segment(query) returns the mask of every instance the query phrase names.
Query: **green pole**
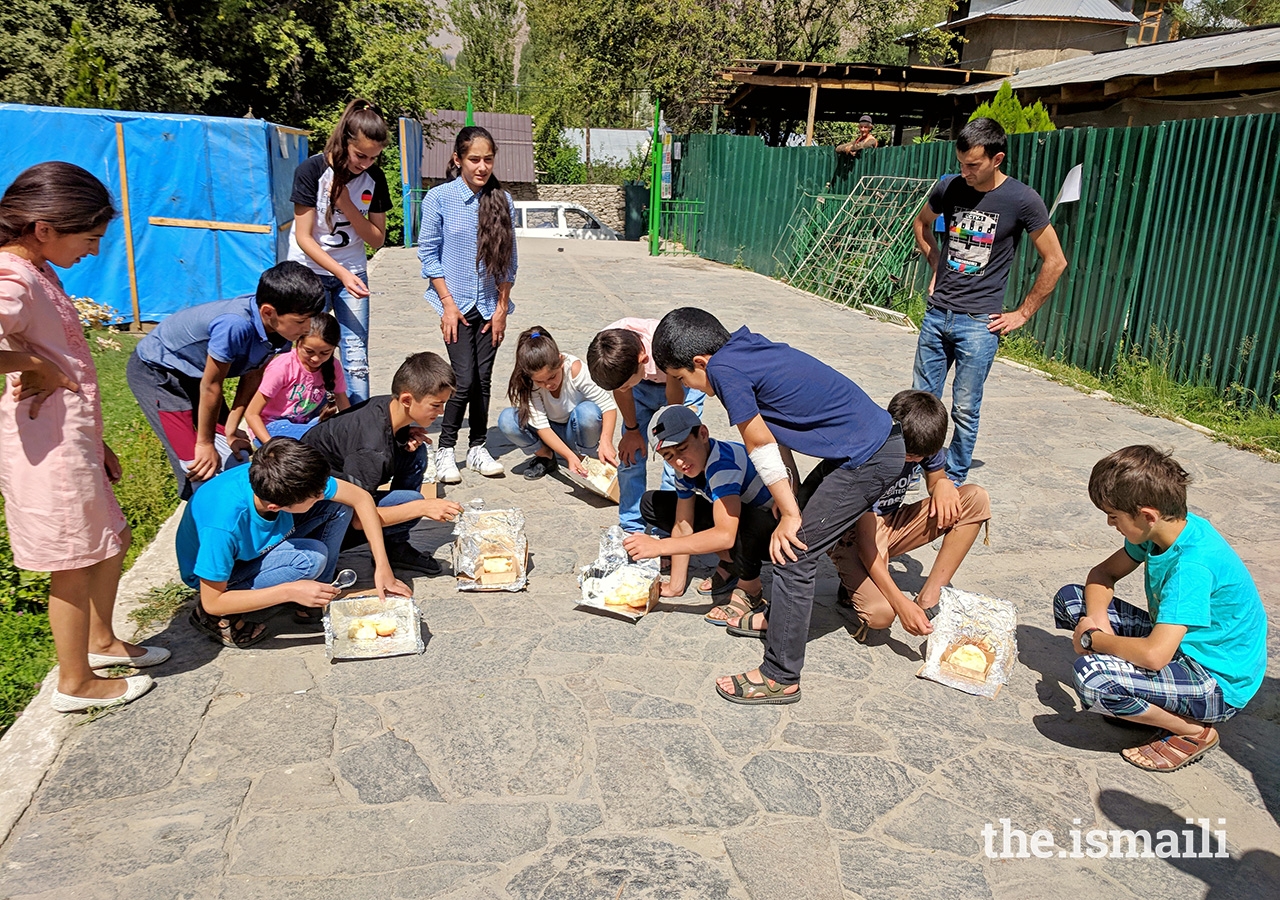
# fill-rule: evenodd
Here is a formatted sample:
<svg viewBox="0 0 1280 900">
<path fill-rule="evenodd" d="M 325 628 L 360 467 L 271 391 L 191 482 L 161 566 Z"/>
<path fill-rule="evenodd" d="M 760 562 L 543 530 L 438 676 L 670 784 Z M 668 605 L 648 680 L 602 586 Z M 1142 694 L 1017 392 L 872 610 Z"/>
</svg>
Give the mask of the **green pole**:
<svg viewBox="0 0 1280 900">
<path fill-rule="evenodd" d="M 662 168 L 662 148 L 659 131 L 660 123 L 660 100 L 655 99 L 651 157 L 652 162 L 649 219 L 649 234 L 650 256 L 659 256 L 659 242 Z"/>
<path fill-rule="evenodd" d="M 472 89 L 469 85 L 467 90 L 465 126 L 469 127 L 475 125 L 472 98 Z"/>
</svg>

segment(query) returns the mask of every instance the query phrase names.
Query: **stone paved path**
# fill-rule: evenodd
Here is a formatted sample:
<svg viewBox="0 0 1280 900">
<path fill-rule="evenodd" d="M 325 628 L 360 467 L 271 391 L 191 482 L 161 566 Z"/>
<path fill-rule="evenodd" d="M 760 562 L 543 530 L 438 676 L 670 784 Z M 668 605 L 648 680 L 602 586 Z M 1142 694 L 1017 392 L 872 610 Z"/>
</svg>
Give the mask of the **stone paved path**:
<svg viewBox="0 0 1280 900">
<path fill-rule="evenodd" d="M 757 665 L 761 647 L 702 622 L 707 605 L 691 593 L 634 624 L 574 609 L 574 570 L 591 558 L 613 510 L 561 481 L 482 480 L 466 472 L 453 497 L 519 504 L 527 513 L 533 568 L 527 593 L 459 594 L 447 578 L 416 581 L 430 635 L 422 657 L 330 664 L 315 637 L 281 636 L 247 652 L 219 650 L 178 619 L 154 639 L 175 651 L 152 696 L 75 730 L 26 814 L 0 849 L 0 896 L 86 900 L 173 898 L 443 898 L 451 900 L 562 898 L 1005 898 L 1274 897 L 1280 894 L 1280 646 L 1273 626 L 1268 681 L 1247 712 L 1222 728 L 1222 749 L 1183 773 L 1157 778 L 1126 765 L 1117 754 L 1135 735 L 1079 712 L 1068 688 L 1069 640 L 1053 630 L 1048 598 L 1119 544 L 1084 492 L 1088 469 L 1107 451 L 1142 440 L 1174 448 L 1195 477 L 1191 506 L 1212 519 L 1244 556 L 1264 592 L 1273 623 L 1280 619 L 1280 491 L 1276 466 L 1181 428 L 1002 365 L 991 374 L 975 477 L 994 497 L 991 546 L 977 546 L 956 583 L 1007 598 L 1019 606 L 1020 667 L 997 701 L 980 700 L 915 678 L 921 642 L 898 630 L 876 647 L 853 642 L 848 618 L 834 607 L 835 573 L 823 567 L 800 704 L 779 709 L 741 709 L 715 697 L 713 678 Z M 675 305 L 696 304 L 821 356 L 859 380 L 881 403 L 909 382 L 914 336 L 750 274 L 695 260 L 648 259 L 637 245 L 524 241 L 514 330 L 540 322 L 579 355 L 595 330 L 624 313 L 658 316 Z M 1197 817 L 1226 820 L 1228 859 L 988 859 L 980 833 L 985 823 L 1051 831 L 1065 852 L 1071 828 L 1173 829 Z M 397 362 L 414 349 L 442 349 L 410 252 L 391 249 L 375 265 L 375 389 L 386 390 Z M 928 548 L 895 564 L 903 587 L 918 588 Z M 448 560 L 447 527 L 422 527 L 415 539 Z M 511 340 L 500 355 L 494 394 L 502 395 L 511 360 Z M 523 461 L 495 432 L 491 446 L 511 468 Z M 716 435 L 728 433 L 723 410 L 712 401 L 707 420 Z M 1141 583 L 1130 578 L 1123 592 L 1140 597 Z"/>
</svg>

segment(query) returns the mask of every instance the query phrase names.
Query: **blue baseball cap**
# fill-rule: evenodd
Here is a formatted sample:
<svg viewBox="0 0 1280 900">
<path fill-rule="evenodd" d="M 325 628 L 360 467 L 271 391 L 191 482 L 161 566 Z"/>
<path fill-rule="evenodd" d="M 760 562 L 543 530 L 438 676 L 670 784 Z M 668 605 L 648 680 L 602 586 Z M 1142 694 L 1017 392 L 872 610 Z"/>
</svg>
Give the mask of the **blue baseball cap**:
<svg viewBox="0 0 1280 900">
<path fill-rule="evenodd" d="M 679 444 L 701 426 L 702 422 L 694 411 L 683 405 L 668 405 L 657 410 L 651 420 L 649 428 L 649 441 L 655 451 L 661 450 L 664 446 Z"/>
</svg>

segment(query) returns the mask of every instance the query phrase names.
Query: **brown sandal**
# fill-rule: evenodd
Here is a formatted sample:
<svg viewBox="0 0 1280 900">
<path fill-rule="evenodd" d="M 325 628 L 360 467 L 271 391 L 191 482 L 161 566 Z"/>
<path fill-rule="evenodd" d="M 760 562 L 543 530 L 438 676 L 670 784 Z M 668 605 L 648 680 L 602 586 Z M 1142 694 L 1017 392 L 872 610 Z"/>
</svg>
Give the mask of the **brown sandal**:
<svg viewBox="0 0 1280 900">
<path fill-rule="evenodd" d="M 243 618 L 221 618 L 213 616 L 205 611 L 198 600 L 190 615 L 190 621 L 193 627 L 213 640 L 227 647 L 245 649 L 263 640 L 267 635 L 266 624 L 249 622 Z"/>
<path fill-rule="evenodd" d="M 1165 773 L 1172 772 L 1196 762 L 1219 743 L 1219 736 L 1215 733 L 1210 737 L 1211 728 L 1207 725 L 1199 734 L 1192 736 L 1175 735 L 1169 732 L 1163 732 L 1148 743 L 1131 749 L 1137 755 L 1136 759 L 1122 753 L 1123 758 L 1131 764 L 1146 771 Z"/>
<path fill-rule="evenodd" d="M 733 692 L 725 691 L 718 683 L 716 686 L 718 693 L 727 700 L 734 703 L 748 705 L 777 705 L 794 703 L 800 701 L 801 691 L 799 687 L 792 693 L 785 692 L 790 685 L 770 684 L 767 677 L 763 683 L 757 683 L 748 679 L 746 673 L 731 676 L 734 688 Z"/>
<path fill-rule="evenodd" d="M 729 618 L 739 618 L 762 609 L 765 605 L 762 591 L 754 595 L 749 594 L 740 588 L 734 588 L 728 602 L 719 606 L 714 607 L 704 617 L 705 621 L 718 626 L 726 626 Z M 724 618 L 717 618 L 711 614 L 721 610 L 724 614 Z"/>
</svg>

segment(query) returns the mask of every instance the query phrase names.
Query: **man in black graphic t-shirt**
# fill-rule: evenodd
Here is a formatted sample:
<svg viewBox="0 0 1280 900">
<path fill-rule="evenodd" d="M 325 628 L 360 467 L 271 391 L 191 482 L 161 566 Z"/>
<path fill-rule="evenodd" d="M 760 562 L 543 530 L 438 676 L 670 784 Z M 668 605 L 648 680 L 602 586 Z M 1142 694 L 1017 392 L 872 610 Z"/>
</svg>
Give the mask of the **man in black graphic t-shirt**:
<svg viewBox="0 0 1280 900">
<path fill-rule="evenodd" d="M 952 417 L 955 427 L 946 462 L 946 475 L 958 485 L 966 481 L 976 441 L 984 384 L 994 360 L 1000 335 L 1010 333 L 1024 325 L 1048 297 L 1067 264 L 1042 199 L 1031 188 L 999 171 L 1007 149 L 1005 131 L 994 120 L 982 118 L 969 122 L 955 142 L 962 175 L 941 180 L 914 221 L 915 240 L 935 271 L 935 280 L 918 341 L 914 365 L 913 389 L 928 391 L 941 398 L 949 367 L 954 361 L 956 372 L 952 393 Z M 1003 313 L 1003 300 L 1019 237 L 1028 231 L 1043 262 L 1041 272 L 1018 308 Z M 940 250 L 932 235 L 937 216 L 944 216 L 946 231 Z"/>
</svg>

